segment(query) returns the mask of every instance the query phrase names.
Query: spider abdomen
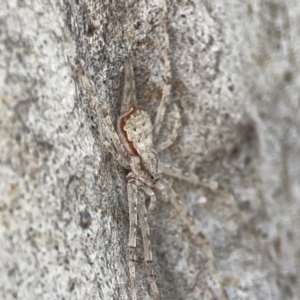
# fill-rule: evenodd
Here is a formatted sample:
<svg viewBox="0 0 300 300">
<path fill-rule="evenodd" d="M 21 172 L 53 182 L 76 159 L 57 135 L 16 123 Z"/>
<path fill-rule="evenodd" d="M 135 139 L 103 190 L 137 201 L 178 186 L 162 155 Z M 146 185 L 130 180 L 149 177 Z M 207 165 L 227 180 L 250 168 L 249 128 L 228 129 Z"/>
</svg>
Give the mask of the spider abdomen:
<svg viewBox="0 0 300 300">
<path fill-rule="evenodd" d="M 148 112 L 135 106 L 132 106 L 128 113 L 127 113 L 120 118 L 119 126 L 119 130 L 122 135 L 122 139 L 125 145 L 129 152 L 133 155 L 138 155 L 143 156 L 144 153 L 153 150 L 153 126 Z"/>
</svg>

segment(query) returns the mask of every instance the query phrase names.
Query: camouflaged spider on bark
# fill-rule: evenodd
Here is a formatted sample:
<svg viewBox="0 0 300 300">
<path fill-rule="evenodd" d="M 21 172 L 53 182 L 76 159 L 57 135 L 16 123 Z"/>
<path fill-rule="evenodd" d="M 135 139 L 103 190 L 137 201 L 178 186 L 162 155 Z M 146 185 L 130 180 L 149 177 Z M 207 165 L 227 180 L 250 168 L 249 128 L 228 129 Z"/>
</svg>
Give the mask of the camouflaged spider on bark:
<svg viewBox="0 0 300 300">
<path fill-rule="evenodd" d="M 163 174 L 177 178 L 215 190 L 219 188 L 218 183 L 190 174 L 159 161 L 157 154 L 172 145 L 177 137 L 177 131 L 180 125 L 180 114 L 176 105 L 171 113 L 174 123 L 166 140 L 154 148 L 154 143 L 159 134 L 170 92 L 171 84 L 171 77 L 169 53 L 169 40 L 167 26 L 167 10 L 165 1 L 162 1 L 165 18 L 165 52 L 164 59 L 165 65 L 164 86 L 154 125 L 152 123 L 148 112 L 138 107 L 136 99 L 135 81 L 131 61 L 127 58 L 124 65 L 125 81 L 117 132 L 112 121 L 106 110 L 102 107 L 98 99 L 95 86 L 88 73 L 85 72 L 79 60 L 75 60 L 78 79 L 83 85 L 90 97 L 90 109 L 94 109 L 100 117 L 99 132 L 105 132 L 104 136 L 100 135 L 104 145 L 112 155 L 125 169 L 129 170 L 127 177 L 127 192 L 130 222 L 128 247 L 129 251 L 128 261 L 132 300 L 137 300 L 137 291 L 135 271 L 137 217 L 139 219 L 144 249 L 144 259 L 147 270 L 147 277 L 154 300 L 162 299 L 158 290 L 154 276 L 149 225 L 147 219 L 147 213 L 154 209 L 156 200 L 155 191 L 159 190 L 163 199 L 170 202 L 174 207 L 184 222 L 188 225 L 189 229 L 201 242 L 206 260 L 216 275 L 218 273 L 212 251 L 208 241 L 198 228 L 174 190 L 162 177 Z M 150 198 L 149 204 L 146 208 L 145 195 Z M 76 57 L 75 50 L 73 54 Z"/>
<path fill-rule="evenodd" d="M 129 238 L 129 255 L 128 259 L 131 287 L 132 300 L 137 300 L 137 292 L 135 272 L 136 239 L 137 223 L 138 217 L 142 235 L 144 250 L 144 258 L 147 270 L 147 276 L 154 299 L 161 299 L 154 277 L 152 254 L 149 227 L 147 219 L 147 212 L 154 209 L 156 200 L 155 191 L 159 190 L 164 200 L 169 200 L 184 220 L 189 226 L 192 233 L 198 235 L 208 243 L 201 233 L 177 196 L 175 192 L 162 177 L 163 173 L 167 175 L 182 179 L 214 189 L 218 187 L 218 183 L 203 179 L 193 175 L 184 173 L 180 170 L 167 165 L 159 161 L 157 153 L 169 147 L 175 140 L 177 136 L 177 130 L 180 125 L 180 116 L 178 108 L 175 106 L 172 115 L 174 122 L 169 136 L 166 141 L 160 144 L 154 149 L 155 136 L 157 136 L 163 120 L 165 109 L 170 88 L 170 82 L 168 82 L 164 88 L 163 94 L 166 99 L 162 100 L 158 110 L 154 127 L 151 121 L 149 113 L 145 110 L 137 106 L 134 76 L 131 61 L 126 58 L 124 66 L 125 79 L 121 109 L 118 125 L 118 129 L 116 133 L 109 115 L 104 116 L 104 121 L 107 135 L 110 137 L 110 141 L 106 140 L 103 141 L 106 147 L 117 161 L 125 168 L 130 171 L 127 177 L 127 191 L 129 210 L 130 225 Z M 146 207 L 144 195 L 149 196 L 150 200 L 148 207 Z M 213 255 L 208 245 L 207 250 L 207 256 L 213 259 Z"/>
</svg>

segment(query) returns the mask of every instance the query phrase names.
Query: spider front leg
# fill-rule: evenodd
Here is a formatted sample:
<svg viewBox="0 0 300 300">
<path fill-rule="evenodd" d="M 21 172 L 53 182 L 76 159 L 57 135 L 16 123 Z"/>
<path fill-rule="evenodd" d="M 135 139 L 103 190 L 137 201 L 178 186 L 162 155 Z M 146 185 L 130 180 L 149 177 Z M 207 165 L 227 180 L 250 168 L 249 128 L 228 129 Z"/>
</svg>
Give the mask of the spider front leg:
<svg viewBox="0 0 300 300">
<path fill-rule="evenodd" d="M 209 188 L 209 189 L 214 190 L 218 189 L 219 185 L 217 182 L 209 180 L 209 179 L 202 178 L 193 174 L 187 173 L 178 168 L 173 167 L 164 163 L 160 162 L 160 166 L 162 173 L 169 176 L 177 178 L 199 185 Z"/>
<path fill-rule="evenodd" d="M 150 231 L 148 223 L 147 214 L 147 209 L 145 203 L 145 194 L 150 196 L 150 206 L 152 201 L 154 203 L 156 202 L 155 195 L 152 190 L 145 186 L 139 181 L 135 178 L 134 173 L 130 172 L 127 177 L 128 182 L 127 185 L 128 196 L 129 210 L 130 222 L 129 245 L 129 267 L 131 286 L 132 295 L 132 299 L 135 300 L 137 295 L 136 280 L 135 272 L 136 240 L 137 218 L 138 215 L 142 235 L 144 251 L 144 260 L 146 265 L 147 273 L 147 278 L 151 288 L 151 290 L 155 300 L 161 300 L 160 296 L 154 277 L 153 263 L 151 246 L 150 235 Z"/>
<path fill-rule="evenodd" d="M 168 196 L 168 199 L 179 214 L 183 222 L 188 226 L 190 231 L 197 239 L 201 241 L 201 251 L 206 258 L 206 267 L 210 270 L 212 274 L 214 274 L 213 278 L 216 280 L 215 283 L 220 286 L 223 284 L 220 278 L 212 249 L 208 240 L 196 224 L 193 219 L 185 208 L 183 204 L 176 193 L 173 189 L 165 180 L 161 179 L 161 184 L 167 192 Z M 222 289 L 220 297 L 214 299 L 228 299 L 226 291 Z"/>
<path fill-rule="evenodd" d="M 155 208 L 156 201 L 156 197 L 154 192 L 148 187 L 144 185 L 139 187 L 139 191 L 142 191 L 145 195 L 149 196 L 150 200 L 149 207 L 148 205 L 148 210 L 151 211 Z"/>
<path fill-rule="evenodd" d="M 131 289 L 131 294 L 132 300 L 137 300 L 136 274 L 135 274 L 136 252 L 136 241 L 137 219 L 137 195 L 138 193 L 136 185 L 130 180 L 128 180 L 127 187 L 128 200 L 129 210 L 130 225 L 129 236 L 129 241 L 128 245 L 129 249 L 129 258 L 128 260 L 129 270 Z"/>
<path fill-rule="evenodd" d="M 140 191 L 139 195 L 138 208 L 138 214 L 140 226 L 142 234 L 143 243 L 144 249 L 144 260 L 146 265 L 147 273 L 147 278 L 151 288 L 151 290 L 155 300 L 161 300 L 161 299 L 156 283 L 154 276 L 154 273 L 153 262 L 151 245 L 150 236 L 150 231 L 147 216 L 147 211 L 145 203 L 145 196 Z"/>
<path fill-rule="evenodd" d="M 168 195 L 166 199 L 164 200 L 170 202 L 178 213 L 182 220 L 186 225 L 188 225 L 190 231 L 193 235 L 197 236 L 202 240 L 202 244 L 204 245 L 205 252 L 207 257 L 213 261 L 214 261 L 214 257 L 210 246 L 208 241 L 196 224 L 194 220 L 186 209 L 184 205 L 176 193 L 173 189 L 165 180 L 161 179 L 160 185 L 157 188 L 162 191 L 162 195 Z"/>
</svg>

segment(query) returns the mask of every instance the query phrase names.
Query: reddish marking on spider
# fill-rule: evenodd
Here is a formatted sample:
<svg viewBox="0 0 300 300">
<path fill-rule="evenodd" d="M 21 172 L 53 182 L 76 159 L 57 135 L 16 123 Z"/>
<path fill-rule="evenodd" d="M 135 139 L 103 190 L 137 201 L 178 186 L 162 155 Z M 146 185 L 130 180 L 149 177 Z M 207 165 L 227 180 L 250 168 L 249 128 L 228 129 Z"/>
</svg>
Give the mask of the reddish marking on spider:
<svg viewBox="0 0 300 300">
<path fill-rule="evenodd" d="M 119 130 L 122 134 L 124 138 L 123 142 L 126 143 L 126 147 L 130 153 L 131 154 L 135 156 L 139 156 L 139 155 L 136 149 L 133 144 L 133 142 L 128 139 L 128 135 L 126 131 L 125 132 L 124 127 L 131 115 L 137 111 L 137 107 L 134 105 L 132 105 L 129 111 L 120 118 L 119 123 Z"/>
</svg>

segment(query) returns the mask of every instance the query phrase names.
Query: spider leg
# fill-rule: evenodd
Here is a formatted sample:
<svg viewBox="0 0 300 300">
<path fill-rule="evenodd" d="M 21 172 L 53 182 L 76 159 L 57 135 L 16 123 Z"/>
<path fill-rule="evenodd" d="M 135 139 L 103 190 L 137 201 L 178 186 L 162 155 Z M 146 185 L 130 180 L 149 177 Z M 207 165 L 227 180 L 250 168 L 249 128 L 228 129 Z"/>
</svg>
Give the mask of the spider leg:
<svg viewBox="0 0 300 300">
<path fill-rule="evenodd" d="M 98 100 L 94 86 L 88 75 L 84 76 L 84 71 L 81 65 L 78 64 L 80 79 L 81 79 L 91 98 L 91 105 L 95 110 L 100 117 L 101 122 L 102 124 L 98 127 L 101 134 L 103 130 L 107 134 L 108 134 L 114 146 L 114 148 L 108 141 L 103 138 L 103 142 L 106 147 L 118 162 L 125 168 L 130 169 L 130 157 L 127 152 L 120 140 L 120 139 L 114 127 L 110 117 L 100 104 Z M 114 149 L 118 149 L 118 153 L 116 150 Z M 102 133 L 101 136 L 102 138 Z"/>
<path fill-rule="evenodd" d="M 161 162 L 160 161 L 161 172 L 169 176 L 185 180 L 186 181 L 209 188 L 209 189 L 214 190 L 218 189 L 219 185 L 217 182 L 207 179 L 196 176 L 197 175 L 187 173 L 182 171 L 181 169 L 170 166 Z"/>
<path fill-rule="evenodd" d="M 180 216 L 182 220 L 189 228 L 190 232 L 198 238 L 201 242 L 202 248 L 205 255 L 212 271 L 215 277 L 220 284 L 221 281 L 215 261 L 213 252 L 209 242 L 205 236 L 196 224 L 194 220 L 186 209 L 184 205 L 176 193 L 173 189 L 165 180 L 161 179 L 160 185 L 159 189 L 163 186 L 169 197 L 165 200 L 169 200 Z M 229 299 L 225 290 L 223 292 L 224 299 Z"/>
<path fill-rule="evenodd" d="M 170 117 L 172 121 L 172 124 L 169 129 L 170 132 L 166 140 L 158 145 L 156 148 L 157 153 L 158 153 L 172 145 L 176 139 L 178 135 L 178 128 L 180 127 L 181 123 L 180 121 L 181 119 L 178 107 L 177 105 L 174 105 L 174 107 L 172 111 L 168 117 Z"/>
<path fill-rule="evenodd" d="M 138 207 L 138 214 L 140 226 L 142 234 L 144 250 L 144 258 L 146 266 L 147 272 L 147 278 L 151 288 L 151 290 L 155 300 L 161 300 L 161 298 L 155 281 L 152 254 L 151 244 L 150 237 L 150 231 L 147 218 L 147 210 L 145 204 L 145 199 L 144 195 L 140 192 L 139 194 L 140 198 L 137 205 Z"/>
<path fill-rule="evenodd" d="M 166 190 L 165 185 L 160 182 L 163 180 L 159 179 L 161 180 L 157 182 L 155 186 L 156 189 L 159 190 L 162 196 L 162 199 L 167 202 L 168 201 L 167 197 L 167 193 Z"/>
<path fill-rule="evenodd" d="M 131 286 L 131 292 L 132 300 L 137 300 L 137 296 L 136 277 L 135 273 L 136 253 L 136 241 L 137 219 L 137 193 L 138 193 L 136 185 L 129 180 L 127 184 L 128 203 L 129 207 L 130 226 L 129 235 L 129 241 L 128 245 L 129 249 L 129 260 L 128 260 L 130 280 Z"/>
<path fill-rule="evenodd" d="M 162 183 L 160 184 L 163 185 L 165 189 L 168 193 L 168 197 L 166 200 L 170 201 L 170 202 L 176 210 L 185 224 L 188 225 L 190 232 L 201 239 L 204 246 L 207 257 L 213 260 L 214 260 L 213 252 L 212 251 L 210 245 L 208 241 L 204 235 L 198 227 L 180 199 L 176 193 L 173 189 L 165 180 L 161 179 Z"/>
<path fill-rule="evenodd" d="M 136 96 L 135 83 L 133 70 L 131 62 L 129 58 L 125 58 L 124 71 L 124 80 L 123 95 L 120 114 L 121 116 L 130 111 L 130 109 L 132 105 L 136 105 Z"/>
<path fill-rule="evenodd" d="M 103 141 L 103 142 L 107 150 L 111 153 L 115 160 L 117 160 L 124 168 L 129 169 L 130 167 L 128 160 L 126 159 L 116 151 L 114 147 L 106 140 Z"/>
<path fill-rule="evenodd" d="M 101 136 L 103 143 L 107 149 L 113 156 L 124 168 L 129 169 L 130 169 L 130 163 L 131 159 L 129 154 L 128 153 L 125 149 L 119 138 L 119 137 L 114 128 L 111 120 L 109 116 L 107 115 L 104 119 L 103 123 L 105 128 L 105 132 L 109 137 L 111 141 L 110 143 L 106 138 L 105 138 Z"/>
<path fill-rule="evenodd" d="M 154 192 L 149 188 L 143 185 L 139 187 L 140 192 L 141 191 L 145 194 L 150 197 L 150 201 L 148 209 L 150 211 L 154 209 L 155 207 L 156 201 L 156 197 Z"/>
<path fill-rule="evenodd" d="M 129 173 L 127 177 L 129 179 L 130 177 L 130 182 L 135 184 L 137 186 L 138 190 L 142 192 L 148 196 L 150 197 L 150 201 L 148 209 L 150 211 L 154 209 L 155 207 L 156 202 L 156 198 L 155 194 L 152 189 L 146 186 L 134 177 L 135 176 L 131 174 L 133 173 Z"/>
<path fill-rule="evenodd" d="M 171 78 L 170 57 L 169 41 L 168 26 L 168 15 L 167 6 L 165 1 L 162 1 L 164 17 L 165 18 L 164 22 L 165 26 L 165 56 L 164 54 L 165 70 L 164 79 L 165 85 L 163 89 L 162 96 L 162 98 L 159 106 L 154 124 L 154 136 L 157 137 L 160 130 L 165 113 L 165 111 L 170 92 L 171 86 Z"/>
</svg>

